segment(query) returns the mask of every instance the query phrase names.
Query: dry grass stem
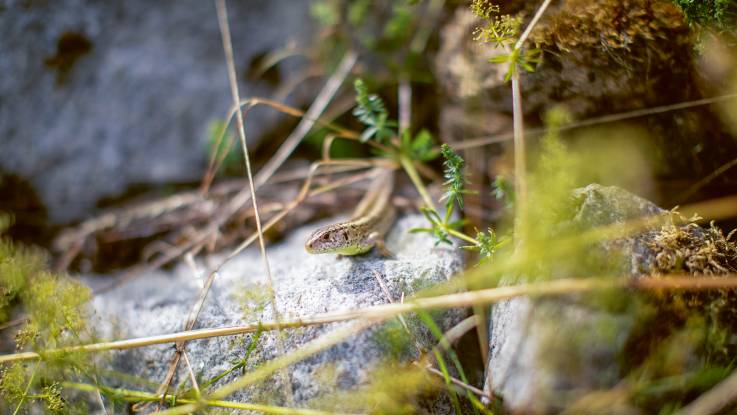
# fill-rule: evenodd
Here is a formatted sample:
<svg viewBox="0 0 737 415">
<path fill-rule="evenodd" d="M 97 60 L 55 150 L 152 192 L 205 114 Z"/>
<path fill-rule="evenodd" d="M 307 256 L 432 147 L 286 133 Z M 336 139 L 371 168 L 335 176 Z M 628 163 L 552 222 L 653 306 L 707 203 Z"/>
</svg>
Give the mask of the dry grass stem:
<svg viewBox="0 0 737 415">
<path fill-rule="evenodd" d="M 281 318 L 276 298 L 270 264 L 267 256 L 258 207 L 254 182 L 250 162 L 250 157 L 247 145 L 242 111 L 235 111 L 240 142 L 242 149 L 249 185 L 249 190 L 254 212 L 259 244 L 259 248 L 267 279 L 267 286 L 273 315 L 279 332 L 276 343 L 279 355 L 284 355 L 285 351 L 283 335 L 279 322 Z M 229 82 L 234 105 L 239 105 L 240 99 L 234 61 L 227 10 L 226 0 L 215 0 L 219 26 L 227 65 Z M 291 380 L 288 372 L 282 371 L 282 379 L 286 398 L 288 403 L 292 402 Z M 272 172 L 267 171 L 264 177 L 270 177 Z M 197 314 L 193 318 L 196 320 Z"/>
<path fill-rule="evenodd" d="M 737 98 L 737 93 L 732 93 L 713 97 L 673 104 L 640 109 L 615 114 L 611 114 L 561 125 L 557 130 L 564 131 L 637 118 L 707 105 L 732 100 Z M 514 133 L 507 133 L 492 137 L 487 137 L 473 138 L 454 145 L 454 150 L 459 150 L 509 141 L 514 138 Z M 536 128 L 527 130 L 528 136 L 537 136 L 546 134 L 549 130 L 546 128 Z"/>
<path fill-rule="evenodd" d="M 679 415 L 709 415 L 718 413 L 723 409 L 737 400 L 737 370 L 718 384 L 712 389 L 702 395 L 675 414 Z"/>
<path fill-rule="evenodd" d="M 401 314 L 422 310 L 472 306 L 476 304 L 489 304 L 521 296 L 529 296 L 534 297 L 569 294 L 616 288 L 650 290 L 712 290 L 737 288 L 737 275 L 730 274 L 719 277 L 697 277 L 685 275 L 676 275 L 657 277 L 643 277 L 633 281 L 627 277 L 617 278 L 576 278 L 555 280 L 492 288 L 468 292 L 419 298 L 404 302 L 373 306 L 359 309 L 325 313 L 299 319 L 281 321 L 282 328 L 292 328 L 326 324 L 358 319 L 376 323 Z M 74 352 L 96 352 L 114 350 L 122 350 L 161 344 L 249 333 L 253 333 L 258 330 L 269 331 L 277 329 L 277 322 L 263 322 L 249 325 L 196 330 L 131 339 L 77 346 L 43 351 L 44 355 Z M 0 355 L 0 363 L 23 360 L 39 359 L 42 355 L 33 351 L 12 354 Z"/>
</svg>

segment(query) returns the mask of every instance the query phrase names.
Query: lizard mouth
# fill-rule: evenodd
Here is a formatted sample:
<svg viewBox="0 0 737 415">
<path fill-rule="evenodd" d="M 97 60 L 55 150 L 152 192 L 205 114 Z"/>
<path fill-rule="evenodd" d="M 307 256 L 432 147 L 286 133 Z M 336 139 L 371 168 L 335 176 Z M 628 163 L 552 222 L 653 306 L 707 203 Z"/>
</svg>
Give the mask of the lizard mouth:
<svg viewBox="0 0 737 415">
<path fill-rule="evenodd" d="M 319 242 L 325 236 L 318 233 L 315 233 L 309 237 L 305 244 L 305 251 L 311 254 L 315 254 L 324 253 L 326 249 L 321 249 Z"/>
</svg>

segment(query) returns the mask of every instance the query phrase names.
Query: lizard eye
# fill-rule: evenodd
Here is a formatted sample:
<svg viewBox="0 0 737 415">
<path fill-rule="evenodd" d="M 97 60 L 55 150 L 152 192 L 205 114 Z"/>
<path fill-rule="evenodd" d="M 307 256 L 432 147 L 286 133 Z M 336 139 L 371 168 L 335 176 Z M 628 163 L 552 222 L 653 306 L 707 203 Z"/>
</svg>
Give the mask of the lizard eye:
<svg viewBox="0 0 737 415">
<path fill-rule="evenodd" d="M 329 240 L 330 236 L 326 233 L 321 236 L 321 239 L 325 241 Z"/>
</svg>

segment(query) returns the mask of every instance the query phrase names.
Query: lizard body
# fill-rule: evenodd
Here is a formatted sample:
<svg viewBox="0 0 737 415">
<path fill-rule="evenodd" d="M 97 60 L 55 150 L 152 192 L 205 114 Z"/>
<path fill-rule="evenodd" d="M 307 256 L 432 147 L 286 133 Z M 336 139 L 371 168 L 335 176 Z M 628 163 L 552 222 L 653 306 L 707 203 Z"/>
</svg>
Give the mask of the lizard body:
<svg viewBox="0 0 737 415">
<path fill-rule="evenodd" d="M 383 237 L 390 228 L 396 216 L 396 211 L 391 202 L 391 195 L 393 190 L 394 174 L 393 170 L 381 169 L 374 181 L 348 221 L 329 225 L 316 230 L 308 239 L 305 245 L 306 251 L 311 254 L 328 253 L 334 253 L 342 255 L 358 255 L 368 252 L 375 246 L 381 250 L 384 255 L 388 254 L 383 245 Z"/>
</svg>

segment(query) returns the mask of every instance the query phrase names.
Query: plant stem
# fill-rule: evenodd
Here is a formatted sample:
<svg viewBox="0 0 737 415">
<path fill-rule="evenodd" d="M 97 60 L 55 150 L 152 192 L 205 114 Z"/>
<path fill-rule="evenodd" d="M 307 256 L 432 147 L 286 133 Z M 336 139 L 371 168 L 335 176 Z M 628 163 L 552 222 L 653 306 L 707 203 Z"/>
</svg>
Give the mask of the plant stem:
<svg viewBox="0 0 737 415">
<path fill-rule="evenodd" d="M 399 159 L 400 163 L 424 201 L 428 208 L 436 211 L 434 203 L 422 181 L 413 163 L 410 159 L 405 156 L 400 154 Z"/>
<path fill-rule="evenodd" d="M 180 398 L 173 395 L 168 395 L 164 397 L 165 401 L 173 399 L 178 403 L 189 404 L 199 403 L 207 406 L 254 411 L 270 414 L 320 415 L 328 415 L 333 413 L 318 410 L 290 408 L 266 405 L 219 400 L 200 400 L 184 398 Z M 65 382 L 61 386 L 68 388 L 88 392 L 102 391 L 104 393 L 112 395 L 116 398 L 128 401 L 144 401 L 155 402 L 161 399 L 160 395 L 140 391 L 115 388 L 99 388 L 93 385 L 81 383 Z"/>
<path fill-rule="evenodd" d="M 523 111 L 518 72 L 515 72 L 511 80 L 512 88 L 513 110 L 514 146 L 515 196 L 516 213 L 515 228 L 515 234 L 518 242 L 526 240 L 527 192 L 526 163 Z"/>
<path fill-rule="evenodd" d="M 478 240 L 458 231 L 447 226 L 444 226 L 444 230 L 449 234 L 470 243 L 474 245 L 479 245 L 479 244 Z"/>
<path fill-rule="evenodd" d="M 518 243 L 525 241 L 528 232 L 527 225 L 527 191 L 525 141 L 524 134 L 524 122 L 523 118 L 521 90 L 519 80 L 519 69 L 514 71 L 511 82 L 512 86 L 513 112 L 514 140 L 515 179 L 516 187 L 516 204 L 517 208 L 515 226 L 515 233 Z M 514 45 L 514 51 L 519 51 L 544 12 L 551 2 L 551 0 L 544 0 L 525 30 Z"/>
<path fill-rule="evenodd" d="M 25 389 L 23 395 L 17 405 L 12 415 L 16 415 L 19 411 L 23 404 L 23 403 L 28 395 L 28 393 L 35 377 L 37 370 L 41 362 L 39 360 L 35 365 Z"/>
<path fill-rule="evenodd" d="M 551 0 L 544 0 L 543 4 L 539 7 L 535 14 L 533 18 L 528 25 L 523 33 L 517 41 L 514 48 L 517 49 L 521 48 L 534 27 L 537 23 L 541 17 L 544 12 L 551 2 Z"/>
<path fill-rule="evenodd" d="M 350 310 L 321 314 L 306 318 L 280 322 L 283 328 L 333 323 L 351 320 L 361 320 L 376 323 L 398 315 L 425 309 L 437 309 L 489 304 L 521 296 L 547 296 L 599 290 L 604 289 L 625 288 L 647 290 L 714 290 L 737 289 L 737 274 L 728 274 L 717 277 L 702 277 L 698 278 L 688 275 L 675 274 L 655 277 L 643 277 L 635 281 L 625 277 L 615 278 L 607 277 L 575 278 L 536 282 L 427 297 L 418 298 L 402 303 L 385 304 Z M 87 353 L 112 350 L 122 350 L 186 340 L 193 340 L 255 332 L 259 330 L 270 331 L 278 329 L 276 322 L 264 322 L 259 324 L 208 329 L 201 329 L 140 338 L 46 350 L 42 353 L 46 357 L 57 354 L 74 352 Z M 35 352 L 0 355 L 0 364 L 14 361 L 40 359 L 41 355 Z M 479 267 L 477 272 L 483 272 L 483 268 Z"/>
</svg>

